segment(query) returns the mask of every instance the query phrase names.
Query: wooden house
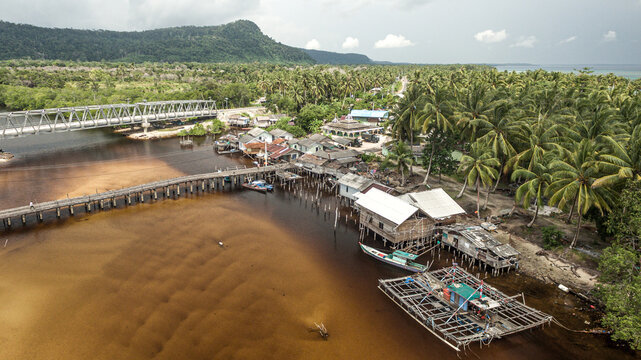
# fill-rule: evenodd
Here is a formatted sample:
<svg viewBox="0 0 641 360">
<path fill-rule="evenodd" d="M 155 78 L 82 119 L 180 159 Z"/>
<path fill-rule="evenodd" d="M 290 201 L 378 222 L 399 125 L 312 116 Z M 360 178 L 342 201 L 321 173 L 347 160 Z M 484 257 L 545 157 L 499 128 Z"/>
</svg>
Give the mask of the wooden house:
<svg viewBox="0 0 641 360">
<path fill-rule="evenodd" d="M 459 251 L 471 258 L 499 270 L 514 267 L 518 267 L 520 253 L 508 244 L 504 244 L 497 240 L 486 230 L 479 226 L 454 225 L 443 228 L 442 239 L 443 244 Z"/>
<path fill-rule="evenodd" d="M 397 197 L 373 187 L 366 193 L 358 193 L 353 196 L 357 199 L 354 206 L 360 211 L 360 230 L 371 231 L 382 238 L 385 247 L 389 241 L 391 248 L 412 252 L 419 252 L 431 244 L 434 239 L 435 228 L 445 223 L 456 221 L 456 216 L 464 213 L 463 209 L 441 189 L 430 190 L 423 192 L 407 194 Z"/>
</svg>

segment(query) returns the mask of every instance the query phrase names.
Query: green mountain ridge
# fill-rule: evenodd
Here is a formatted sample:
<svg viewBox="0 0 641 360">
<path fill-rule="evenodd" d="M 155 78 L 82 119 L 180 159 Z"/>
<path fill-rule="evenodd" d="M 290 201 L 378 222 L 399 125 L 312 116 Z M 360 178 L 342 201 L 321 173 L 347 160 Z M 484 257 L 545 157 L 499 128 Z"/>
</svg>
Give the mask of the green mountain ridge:
<svg viewBox="0 0 641 360">
<path fill-rule="evenodd" d="M 340 53 L 318 50 L 301 49 L 306 53 L 318 63 L 321 64 L 344 65 L 374 64 L 375 62 L 365 55 L 354 53 Z"/>
<path fill-rule="evenodd" d="M 239 20 L 228 24 L 213 26 L 185 26 L 133 32 L 123 32 L 103 30 L 87 30 L 48 28 L 0 21 L 0 60 L 19 59 L 75 60 L 81 61 L 166 62 L 253 62 L 294 63 L 311 64 L 316 62 L 309 55 L 300 49 L 278 43 L 263 33 L 255 23 L 245 20 Z"/>
</svg>

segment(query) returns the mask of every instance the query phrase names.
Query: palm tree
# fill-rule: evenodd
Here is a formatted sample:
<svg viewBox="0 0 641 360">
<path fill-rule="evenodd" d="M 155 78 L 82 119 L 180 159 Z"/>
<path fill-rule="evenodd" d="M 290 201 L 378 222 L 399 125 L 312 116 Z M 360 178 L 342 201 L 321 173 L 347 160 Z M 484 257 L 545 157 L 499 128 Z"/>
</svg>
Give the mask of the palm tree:
<svg viewBox="0 0 641 360">
<path fill-rule="evenodd" d="M 442 87 L 432 87 L 428 84 L 428 93 L 425 97 L 425 104 L 420 114 L 420 121 L 422 124 L 422 133 L 426 135 L 430 138 L 431 150 L 426 171 L 426 175 L 423 184 L 427 184 L 431 171 L 432 163 L 436 148 L 436 143 L 435 139 L 439 136 L 438 132 L 445 132 L 452 131 L 454 126 L 450 120 L 451 114 L 451 104 L 450 106 L 451 97 L 448 90 Z"/>
<path fill-rule="evenodd" d="M 549 164 L 554 154 L 548 153 L 540 162 L 536 162 L 529 168 L 517 168 L 512 174 L 512 180 L 523 179 L 527 181 L 519 186 L 516 192 L 516 203 L 522 202 L 524 208 L 531 204 L 533 198 L 535 201 L 535 212 L 533 217 L 526 227 L 531 227 L 534 223 L 537 217 L 540 208 L 543 204 L 543 196 L 548 187 L 552 182 L 552 175 L 549 166 Z"/>
<path fill-rule="evenodd" d="M 489 188 L 493 180 L 497 177 L 498 173 L 496 167 L 500 166 L 499 160 L 495 157 L 493 152 L 486 144 L 479 142 L 475 142 L 471 147 L 469 154 L 464 154 L 460 160 L 458 171 L 464 174 L 466 179 L 464 186 L 458 197 L 460 197 L 468 184 L 475 183 L 477 194 L 477 217 L 480 218 L 480 190 L 481 186 L 488 187 L 488 193 L 486 196 L 486 205 L 489 194 Z"/>
<path fill-rule="evenodd" d="M 402 180 L 401 181 L 401 185 L 405 185 L 405 173 L 413 164 L 413 155 L 410 148 L 406 143 L 402 141 L 397 141 L 392 150 L 388 156 L 388 159 L 394 161 L 396 169 L 401 173 Z"/>
<path fill-rule="evenodd" d="M 486 142 L 500 162 L 499 176 L 496 177 L 496 183 L 492 191 L 496 190 L 507 160 L 516 155 L 515 144 L 519 142 L 524 142 L 523 138 L 526 131 L 523 121 L 510 117 L 511 107 L 507 102 L 501 102 L 495 106 L 489 117 L 485 118 L 480 118 L 470 121 L 471 125 L 478 129 L 478 140 Z"/>
<path fill-rule="evenodd" d="M 551 162 L 550 167 L 553 181 L 549 186 L 545 194 L 550 196 L 549 203 L 563 209 L 571 203 L 571 213 L 575 206 L 579 215 L 576 230 L 570 248 L 574 247 L 578 238 L 582 218 L 591 208 L 595 207 L 603 214 L 604 210 L 609 211 L 614 198 L 613 192 L 607 187 L 592 187 L 599 174 L 598 166 L 594 166 L 596 150 L 594 142 L 588 139 L 584 139 L 577 144 L 566 160 L 555 160 Z"/>
<path fill-rule="evenodd" d="M 626 146 L 608 136 L 601 138 L 605 145 L 605 151 L 599 155 L 595 165 L 599 166 L 602 172 L 606 174 L 595 180 L 592 186 L 595 187 L 614 185 L 628 179 L 641 180 L 641 125 L 637 125 L 634 130 Z"/>
</svg>

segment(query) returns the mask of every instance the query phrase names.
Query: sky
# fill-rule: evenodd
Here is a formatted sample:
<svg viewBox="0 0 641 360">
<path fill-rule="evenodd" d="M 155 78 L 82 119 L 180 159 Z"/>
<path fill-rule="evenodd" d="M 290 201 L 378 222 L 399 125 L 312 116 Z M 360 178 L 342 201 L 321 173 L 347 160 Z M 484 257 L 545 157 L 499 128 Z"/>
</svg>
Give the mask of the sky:
<svg viewBox="0 0 641 360">
<path fill-rule="evenodd" d="M 375 60 L 420 63 L 494 63 L 573 64 L 641 64 L 641 0 L 266 0 L 0 0 L 0 20 L 41 26 L 86 29 L 139 30 L 188 25 L 218 25 L 241 19 L 253 20 L 268 36 L 279 42 L 297 47 L 340 52 L 352 52 L 364 54 Z"/>
</svg>

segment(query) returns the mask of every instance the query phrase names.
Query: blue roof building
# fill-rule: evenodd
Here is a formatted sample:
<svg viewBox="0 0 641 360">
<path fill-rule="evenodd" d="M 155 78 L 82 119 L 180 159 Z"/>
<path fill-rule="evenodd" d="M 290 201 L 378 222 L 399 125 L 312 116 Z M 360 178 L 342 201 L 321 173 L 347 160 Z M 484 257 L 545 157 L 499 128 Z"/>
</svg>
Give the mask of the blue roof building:
<svg viewBox="0 0 641 360">
<path fill-rule="evenodd" d="M 356 120 L 361 121 L 380 123 L 388 119 L 389 115 L 389 111 L 383 110 L 352 110 L 350 114 L 351 117 Z"/>
</svg>

